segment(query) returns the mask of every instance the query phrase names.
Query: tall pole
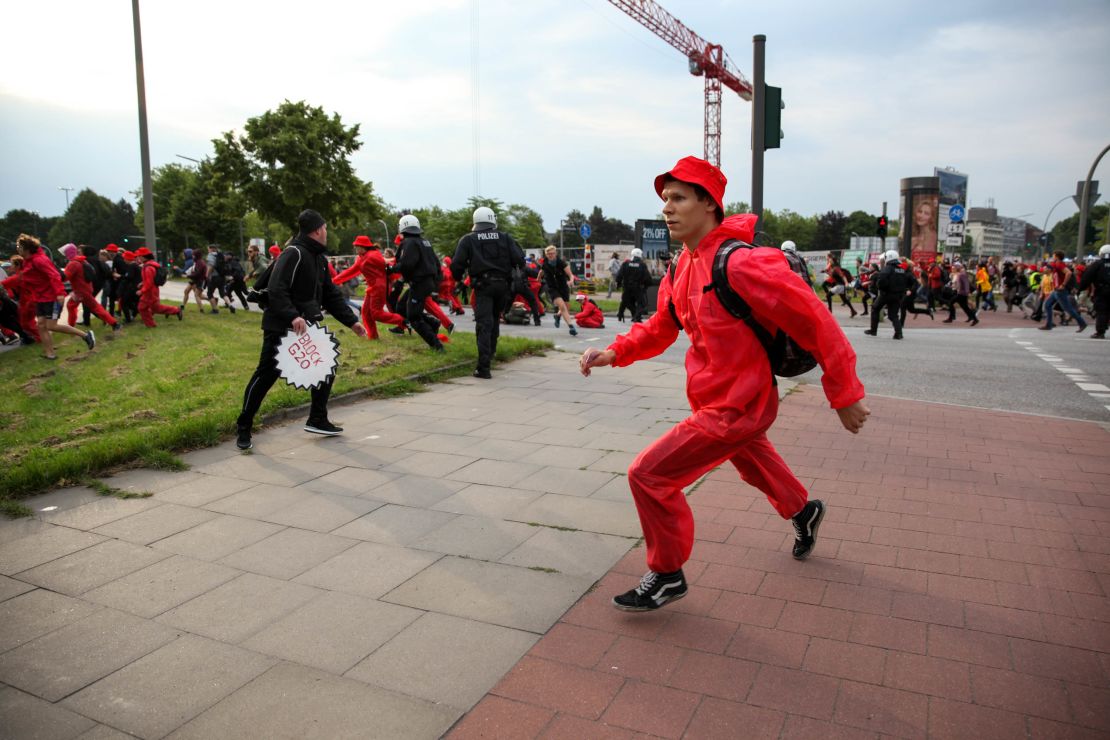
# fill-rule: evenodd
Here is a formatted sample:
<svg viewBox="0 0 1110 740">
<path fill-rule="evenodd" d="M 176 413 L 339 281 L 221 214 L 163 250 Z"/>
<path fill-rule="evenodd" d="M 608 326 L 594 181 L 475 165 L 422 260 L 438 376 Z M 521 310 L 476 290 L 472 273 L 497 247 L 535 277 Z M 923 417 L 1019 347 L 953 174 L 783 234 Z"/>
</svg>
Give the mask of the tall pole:
<svg viewBox="0 0 1110 740">
<path fill-rule="evenodd" d="M 385 221 L 379 218 L 378 221 L 382 226 L 385 231 L 385 246 L 388 247 L 390 241 L 389 230 L 387 225 Z"/>
<path fill-rule="evenodd" d="M 138 103 L 141 158 L 144 205 L 144 226 L 146 246 L 157 254 L 156 246 L 155 217 L 152 190 L 145 93 L 145 83 L 142 50 L 139 0 L 132 0 Z"/>
<path fill-rule="evenodd" d="M 59 190 L 65 191 L 66 197 L 66 201 L 67 205 L 66 210 L 68 212 L 70 201 L 69 193 L 74 189 L 73 187 L 59 186 Z"/>
<path fill-rule="evenodd" d="M 1082 259 L 1085 240 L 1085 232 L 1087 220 L 1087 214 L 1089 206 L 1090 186 L 1094 172 L 1103 156 L 1110 150 L 1110 145 L 1106 145 L 1092 164 L 1083 186 L 1080 208 L 1080 212 L 1079 229 L 1077 237 L 1076 254 L 1076 261 Z M 1108 226 L 1108 232 L 1110 232 L 1110 226 Z"/>
<path fill-rule="evenodd" d="M 758 229 L 762 220 L 763 202 L 763 172 L 765 132 L 765 50 L 766 36 L 762 34 L 753 36 L 753 55 L 752 158 L 752 185 L 751 189 L 752 211 L 758 218 L 755 228 Z"/>
</svg>

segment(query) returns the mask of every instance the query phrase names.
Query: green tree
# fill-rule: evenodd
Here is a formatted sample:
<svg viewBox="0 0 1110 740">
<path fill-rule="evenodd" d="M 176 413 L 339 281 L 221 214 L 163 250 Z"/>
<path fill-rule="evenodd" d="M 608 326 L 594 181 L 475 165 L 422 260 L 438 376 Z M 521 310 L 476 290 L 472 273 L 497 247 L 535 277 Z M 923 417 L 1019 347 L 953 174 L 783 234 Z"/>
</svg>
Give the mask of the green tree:
<svg viewBox="0 0 1110 740">
<path fill-rule="evenodd" d="M 861 236 L 877 236 L 877 232 L 878 226 L 877 221 L 878 217 L 865 212 L 861 210 L 857 210 L 848 215 L 844 229 L 849 238 L 853 232 Z"/>
<path fill-rule="evenodd" d="M 361 147 L 358 124 L 347 128 L 336 113 L 328 117 L 322 108 L 286 100 L 276 110 L 248 119 L 240 136 L 228 131 L 214 141 L 213 171 L 216 188 L 241 193 L 247 207 L 257 211 L 264 220 L 293 224 L 298 213 L 307 206 L 319 211 L 333 227 L 359 224 L 382 216 L 386 210 L 373 192 L 372 185 L 356 177 L 349 157 Z"/>
<path fill-rule="evenodd" d="M 841 211 L 829 211 L 817 218 L 814 240 L 815 242 L 814 248 L 821 250 L 847 250 L 849 234 L 846 230 L 847 219 Z"/>
<path fill-rule="evenodd" d="M 17 238 L 21 234 L 28 234 L 37 237 L 41 240 L 46 240 L 52 227 L 59 221 L 61 217 L 43 217 L 39 214 L 25 209 L 11 209 L 0 220 L 0 248 L 4 249 L 6 253 L 14 250 Z"/>
<path fill-rule="evenodd" d="M 123 243 L 124 236 L 134 233 L 135 212 L 131 204 L 121 199 L 115 203 L 87 188 L 81 191 L 71 202 L 65 214 L 50 230 L 48 240 L 50 245 L 58 245 L 70 242 L 102 248 L 109 243 Z"/>
<path fill-rule="evenodd" d="M 522 249 L 541 249 L 547 245 L 547 240 L 542 218 L 539 213 L 527 206 L 519 204 L 511 204 L 504 209 L 505 230 L 512 235 Z"/>
<path fill-rule="evenodd" d="M 751 211 L 750 205 L 747 202 L 741 201 L 733 202 L 726 203 L 725 210 L 725 216 L 731 215 L 750 213 Z"/>
<path fill-rule="evenodd" d="M 1050 232 L 1053 236 L 1053 246 L 1049 251 L 1061 250 L 1068 255 L 1074 255 L 1079 227 L 1079 212 L 1058 222 L 1051 228 Z M 1106 232 L 1106 222 L 1110 206 L 1104 204 L 1092 206 L 1087 223 L 1087 230 L 1084 241 L 1084 253 L 1096 253 L 1098 248 L 1103 244 L 1102 238 Z"/>
<path fill-rule="evenodd" d="M 596 244 L 617 244 L 621 241 L 634 241 L 635 233 L 633 228 L 619 219 L 605 217 L 600 206 L 595 205 L 587 221 L 592 230 L 588 242 Z"/>
</svg>

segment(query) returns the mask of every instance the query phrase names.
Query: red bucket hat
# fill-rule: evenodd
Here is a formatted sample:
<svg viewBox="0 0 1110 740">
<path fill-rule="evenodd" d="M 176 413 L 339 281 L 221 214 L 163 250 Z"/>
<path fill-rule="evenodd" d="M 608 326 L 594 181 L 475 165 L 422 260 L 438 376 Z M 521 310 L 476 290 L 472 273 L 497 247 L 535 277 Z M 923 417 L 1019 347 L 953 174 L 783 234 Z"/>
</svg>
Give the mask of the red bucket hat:
<svg viewBox="0 0 1110 740">
<path fill-rule="evenodd" d="M 699 185 L 705 189 L 717 205 L 724 210 L 724 194 L 727 183 L 727 179 L 718 167 L 704 160 L 692 156 L 688 156 L 679 160 L 671 170 L 656 177 L 654 183 L 657 194 L 661 197 L 665 179 L 668 175 L 680 181 Z"/>
<path fill-rule="evenodd" d="M 120 248 L 114 243 L 110 243 L 105 247 L 106 251 L 113 252 L 119 252 Z"/>
<path fill-rule="evenodd" d="M 356 237 L 353 243 L 353 246 L 358 247 L 371 248 L 376 246 L 374 242 L 372 242 L 368 236 L 360 235 Z"/>
<path fill-rule="evenodd" d="M 282 250 L 279 246 L 275 244 L 269 247 L 268 251 L 270 255 L 275 257 L 280 255 Z"/>
<path fill-rule="evenodd" d="M 136 250 L 135 255 L 136 257 L 153 256 L 153 254 L 147 247 L 143 246 Z"/>
<path fill-rule="evenodd" d="M 128 250 L 122 252 L 122 257 L 126 260 L 135 260 L 135 254 Z"/>
</svg>

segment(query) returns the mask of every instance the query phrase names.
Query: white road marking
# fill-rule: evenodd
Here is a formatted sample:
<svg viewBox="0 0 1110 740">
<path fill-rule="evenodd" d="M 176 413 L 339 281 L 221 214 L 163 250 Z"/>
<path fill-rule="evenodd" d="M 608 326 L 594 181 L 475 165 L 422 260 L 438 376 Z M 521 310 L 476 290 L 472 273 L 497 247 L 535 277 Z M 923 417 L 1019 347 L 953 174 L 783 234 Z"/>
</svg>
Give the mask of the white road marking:
<svg viewBox="0 0 1110 740">
<path fill-rule="evenodd" d="M 1027 342 L 1015 340 L 1015 343 L 1032 352 L 1053 367 L 1061 372 L 1081 390 L 1088 392 L 1090 396 L 1101 400 L 1110 399 L 1110 387 L 1100 383 L 1088 382 L 1092 379 L 1085 371 L 1079 368 L 1062 366 L 1063 358 L 1049 354 Z M 1106 409 L 1110 410 L 1110 405 L 1106 405 Z"/>
<path fill-rule="evenodd" d="M 1091 391 L 1110 392 L 1110 388 L 1103 384 L 1093 383 L 1077 383 L 1080 389 L 1087 391 Z"/>
</svg>

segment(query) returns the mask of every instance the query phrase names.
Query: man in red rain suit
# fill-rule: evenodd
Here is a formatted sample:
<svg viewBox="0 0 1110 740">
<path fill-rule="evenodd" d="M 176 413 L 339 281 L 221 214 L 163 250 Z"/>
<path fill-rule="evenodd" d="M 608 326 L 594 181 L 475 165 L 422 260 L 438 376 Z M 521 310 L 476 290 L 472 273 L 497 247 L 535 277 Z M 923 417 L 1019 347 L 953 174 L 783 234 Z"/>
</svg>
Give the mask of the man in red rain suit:
<svg viewBox="0 0 1110 740">
<path fill-rule="evenodd" d="M 142 264 L 142 281 L 140 289 L 139 312 L 145 326 L 150 327 L 155 327 L 154 314 L 167 315 L 176 315 L 179 320 L 183 320 L 183 310 L 179 307 L 173 307 L 160 304 L 160 294 L 159 287 L 155 281 L 156 270 L 161 266 L 154 260 L 154 254 L 145 246 L 139 248 L 135 254 Z"/>
<path fill-rule="evenodd" d="M 397 314 L 388 311 L 385 306 L 386 296 L 386 261 L 376 245 L 366 235 L 358 235 L 353 243 L 358 257 L 355 263 L 333 278 L 333 283 L 340 284 L 360 274 L 365 278 L 366 290 L 361 309 L 361 318 L 366 329 L 368 339 L 378 339 L 379 335 L 376 326 L 376 321 L 398 326 L 404 325 L 404 318 Z"/>
<path fill-rule="evenodd" d="M 690 556 L 694 539 L 694 520 L 682 489 L 725 461 L 731 462 L 746 482 L 762 491 L 782 518 L 792 519 L 795 529 L 794 558 L 803 559 L 811 552 L 825 508 L 820 500 L 808 500 L 808 493 L 767 439 L 766 432 L 777 416 L 778 394 L 766 352 L 754 332 L 744 322 L 728 313 L 709 286 L 719 246 L 728 239 L 752 240 L 757 217 L 748 213 L 722 218 L 726 179 L 718 168 L 701 159 L 686 157 L 654 181 L 672 239 L 685 243 L 673 275 L 664 276 L 659 291 L 660 310 L 602 351 L 592 348 L 583 353 L 579 367 L 585 376 L 594 367 L 609 365 L 620 367 L 659 355 L 676 340 L 682 324 L 692 345 L 686 355 L 687 393 L 693 414 L 642 451 L 628 470 L 628 479 L 646 540 L 648 572 L 637 587 L 612 599 L 617 608 L 632 611 L 653 610 L 687 594 L 682 566 Z M 839 325 L 805 282 L 793 272 L 780 250 L 771 248 L 735 249 L 727 265 L 728 285 L 751 306 L 753 317 L 772 332 L 779 327 L 813 355 L 822 367 L 824 392 L 846 429 L 857 434 L 869 413 L 862 401 L 865 392 L 855 373 L 855 354 Z"/>
<path fill-rule="evenodd" d="M 86 257 L 78 253 L 78 248 L 72 244 L 67 244 L 59 250 L 69 260 L 64 270 L 65 277 L 69 281 L 72 291 L 66 303 L 68 323 L 72 326 L 76 324 L 78 307 L 83 306 L 91 313 L 112 327 L 113 331 L 119 331 L 120 327 L 116 319 L 97 302 L 93 295 L 93 288 L 86 278 L 85 273 Z"/>
</svg>

